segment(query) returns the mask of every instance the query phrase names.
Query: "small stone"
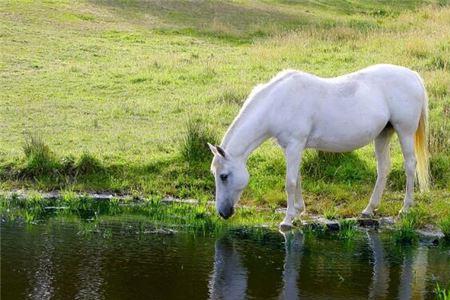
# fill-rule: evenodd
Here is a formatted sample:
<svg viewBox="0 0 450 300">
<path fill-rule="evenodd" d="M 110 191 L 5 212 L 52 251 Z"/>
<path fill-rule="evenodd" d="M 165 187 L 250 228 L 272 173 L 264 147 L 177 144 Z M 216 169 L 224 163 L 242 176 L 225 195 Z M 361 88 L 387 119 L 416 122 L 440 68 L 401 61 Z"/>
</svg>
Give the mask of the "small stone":
<svg viewBox="0 0 450 300">
<path fill-rule="evenodd" d="M 160 229 L 156 229 L 148 231 L 144 231 L 145 234 L 150 234 L 167 235 L 172 235 L 176 233 L 176 231 L 171 229 L 166 229 L 158 228 Z"/>
<path fill-rule="evenodd" d="M 387 227 L 391 226 L 395 224 L 395 221 L 393 217 L 382 217 L 380 218 L 379 219 L 379 225 L 382 226 Z"/>
<path fill-rule="evenodd" d="M 329 220 L 325 218 L 321 217 L 320 217 L 315 220 L 319 223 L 319 224 L 327 227 L 327 229 L 332 230 L 338 230 L 340 229 L 340 225 L 338 221 L 333 220 Z"/>
<path fill-rule="evenodd" d="M 379 225 L 379 221 L 377 219 L 367 218 L 359 218 L 355 221 L 360 225 L 358 226 L 365 227 L 378 227 Z"/>
<path fill-rule="evenodd" d="M 442 231 L 438 230 L 420 229 L 416 230 L 416 231 L 419 235 L 421 237 L 424 239 L 429 240 L 438 240 L 444 237 L 444 235 Z"/>
</svg>

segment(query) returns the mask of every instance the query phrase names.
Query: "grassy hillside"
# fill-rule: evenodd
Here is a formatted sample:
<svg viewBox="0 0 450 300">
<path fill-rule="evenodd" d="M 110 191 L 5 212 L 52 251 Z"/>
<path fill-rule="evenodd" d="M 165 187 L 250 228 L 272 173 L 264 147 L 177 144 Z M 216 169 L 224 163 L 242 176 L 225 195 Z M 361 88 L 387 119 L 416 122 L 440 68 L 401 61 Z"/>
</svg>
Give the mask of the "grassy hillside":
<svg viewBox="0 0 450 300">
<path fill-rule="evenodd" d="M 429 219 L 450 215 L 450 7 L 448 1 L 280 1 L 174 1 L 138 0 L 80 1 L 49 0 L 45 1 L 0 1 L 0 189 L 24 188 L 47 190 L 55 189 L 164 195 L 212 199 L 214 184 L 209 169 L 210 156 L 205 142 L 220 139 L 254 85 L 267 80 L 283 68 L 294 68 L 324 76 L 335 76 L 377 63 L 389 63 L 407 66 L 419 72 L 425 80 L 430 98 L 430 142 L 433 188 L 431 192 L 417 195 L 420 205 L 430 211 Z M 329 155 L 308 151 L 303 164 L 304 193 L 308 210 L 329 214 L 350 215 L 361 211 L 367 203 L 376 175 L 373 147 L 369 146 L 349 154 Z M 243 197 L 243 202 L 274 207 L 285 205 L 284 184 L 284 160 L 280 150 L 269 140 L 250 157 L 251 182 Z M 380 214 L 394 214 L 401 206 L 405 178 L 398 143 L 395 139 L 392 146 L 393 167 Z"/>
</svg>

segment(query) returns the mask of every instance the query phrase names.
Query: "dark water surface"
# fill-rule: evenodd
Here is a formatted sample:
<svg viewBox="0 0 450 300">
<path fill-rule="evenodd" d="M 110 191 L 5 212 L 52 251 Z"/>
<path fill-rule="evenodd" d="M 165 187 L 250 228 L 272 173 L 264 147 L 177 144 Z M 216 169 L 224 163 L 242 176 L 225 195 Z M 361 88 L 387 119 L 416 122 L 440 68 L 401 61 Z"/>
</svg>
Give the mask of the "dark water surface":
<svg viewBox="0 0 450 300">
<path fill-rule="evenodd" d="M 9 223 L 1 225 L 1 299 L 237 299 L 432 299 L 436 282 L 447 284 L 450 280 L 450 248 L 446 246 L 432 246 L 420 244 L 413 246 L 395 246 L 389 237 L 372 232 L 362 233 L 360 238 L 352 241 L 343 241 L 334 236 L 318 236 L 296 232 L 284 236 L 278 233 L 265 233 L 258 236 L 237 232 L 216 238 L 180 233 L 170 235 L 153 233 L 140 229 L 131 222 L 104 224 L 93 232 L 86 229 L 75 221 L 50 221 L 44 224 L 32 225 Z"/>
</svg>

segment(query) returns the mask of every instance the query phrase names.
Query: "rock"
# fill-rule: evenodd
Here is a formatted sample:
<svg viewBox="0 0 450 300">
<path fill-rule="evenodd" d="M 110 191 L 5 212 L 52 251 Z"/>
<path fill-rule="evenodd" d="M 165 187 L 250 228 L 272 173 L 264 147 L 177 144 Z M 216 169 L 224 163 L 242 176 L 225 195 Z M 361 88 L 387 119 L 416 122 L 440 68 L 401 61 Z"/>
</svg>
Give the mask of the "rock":
<svg viewBox="0 0 450 300">
<path fill-rule="evenodd" d="M 113 198 L 113 194 L 93 193 L 88 196 L 92 197 L 95 200 L 111 200 Z"/>
<path fill-rule="evenodd" d="M 420 229 L 416 230 L 417 233 L 422 239 L 427 240 L 438 240 L 444 237 L 444 233 L 441 231 L 436 229 L 432 230 L 428 229 Z"/>
<path fill-rule="evenodd" d="M 166 203 L 177 203 L 194 204 L 198 204 L 199 202 L 198 200 L 194 199 L 180 199 L 172 197 L 167 197 L 163 199 L 162 198 L 161 202 Z"/>
<path fill-rule="evenodd" d="M 167 235 L 172 235 L 178 232 L 172 229 L 167 229 L 159 228 L 157 229 L 146 231 L 143 232 L 146 234 L 150 234 Z"/>
<path fill-rule="evenodd" d="M 379 219 L 379 225 L 382 227 L 389 227 L 394 225 L 395 223 L 395 219 L 392 217 L 382 217 L 380 218 Z"/>
<path fill-rule="evenodd" d="M 358 218 L 354 220 L 358 223 L 359 226 L 364 227 L 373 227 L 378 228 L 379 226 L 379 220 L 371 218 Z"/>
<path fill-rule="evenodd" d="M 321 227 L 325 227 L 330 230 L 339 230 L 340 226 L 338 221 L 334 220 L 329 220 L 323 217 L 319 216 L 311 216 L 309 220 L 302 220 L 302 225 L 304 226 Z"/>
<path fill-rule="evenodd" d="M 46 210 L 60 210 L 67 209 L 70 207 L 64 206 L 47 206 L 43 208 Z"/>
</svg>

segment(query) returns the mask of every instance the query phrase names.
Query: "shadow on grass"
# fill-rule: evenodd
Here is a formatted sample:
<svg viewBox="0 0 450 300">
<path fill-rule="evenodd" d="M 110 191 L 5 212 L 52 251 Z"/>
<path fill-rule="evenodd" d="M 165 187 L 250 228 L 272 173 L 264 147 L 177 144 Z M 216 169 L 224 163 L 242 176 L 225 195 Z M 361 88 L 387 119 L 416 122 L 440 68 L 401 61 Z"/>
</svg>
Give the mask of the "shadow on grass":
<svg viewBox="0 0 450 300">
<path fill-rule="evenodd" d="M 399 6 L 398 1 L 385 1 L 382 5 L 378 4 L 374 5 L 363 1 L 354 1 L 350 4 L 345 1 L 337 1 L 322 3 L 315 1 L 283 1 L 283 5 L 268 2 L 260 3 L 246 3 L 226 1 L 167 1 L 141 0 L 132 2 L 120 0 L 90 0 L 93 4 L 110 8 L 118 15 L 145 25 L 149 16 L 152 21 L 148 26 L 153 26 L 154 31 L 167 35 L 182 35 L 215 39 L 234 44 L 250 43 L 256 38 L 262 38 L 276 34 L 308 27 L 316 29 L 327 29 L 338 26 L 345 26 L 362 32 L 366 32 L 380 27 L 378 19 L 383 18 L 390 18 L 398 16 L 402 10 L 415 9 L 425 1 L 408 1 Z M 346 16 L 345 20 L 337 16 Z M 155 27 L 155 18 L 159 23 Z M 322 11 L 328 11 L 321 15 Z"/>
<path fill-rule="evenodd" d="M 375 179 L 375 175 L 374 170 L 370 169 L 364 161 L 359 158 L 357 154 L 353 152 L 345 153 L 308 152 L 305 156 L 302 166 L 302 171 L 305 176 L 313 180 L 322 180 L 337 183 L 354 183 L 373 182 Z"/>
<path fill-rule="evenodd" d="M 291 14 L 280 10 L 270 5 L 251 6 L 232 2 L 220 1 L 138 1 L 133 2 L 117 0 L 91 0 L 91 3 L 115 9 L 114 12 L 121 16 L 133 15 L 138 22 L 145 22 L 144 16 L 151 16 L 162 22 L 153 29 L 162 34 L 213 38 L 234 44 L 249 43 L 253 38 L 266 36 L 282 29 L 291 29 L 309 24 L 312 18 L 318 18 L 310 14 Z"/>
</svg>

